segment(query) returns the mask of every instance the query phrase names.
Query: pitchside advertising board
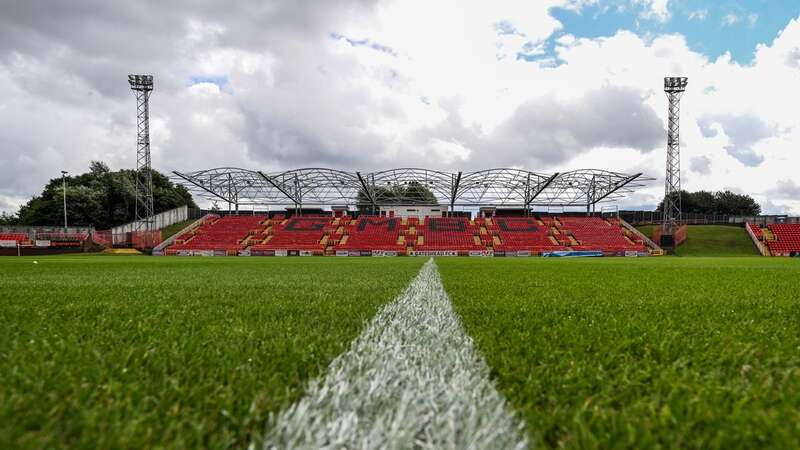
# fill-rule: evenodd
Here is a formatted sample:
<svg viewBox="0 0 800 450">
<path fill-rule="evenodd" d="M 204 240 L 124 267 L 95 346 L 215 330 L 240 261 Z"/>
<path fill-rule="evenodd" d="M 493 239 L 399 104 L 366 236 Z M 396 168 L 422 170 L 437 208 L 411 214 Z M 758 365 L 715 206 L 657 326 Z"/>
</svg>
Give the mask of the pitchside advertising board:
<svg viewBox="0 0 800 450">
<path fill-rule="evenodd" d="M 408 256 L 458 256 L 458 251 L 411 251 Z"/>
<path fill-rule="evenodd" d="M 17 246 L 17 241 L 13 240 L 0 240 L 0 247 L 7 248 L 16 248 Z"/>
<path fill-rule="evenodd" d="M 398 251 L 380 250 L 337 250 L 335 253 L 336 256 L 345 257 L 360 257 L 364 256 L 379 257 L 394 257 L 398 256 Z"/>
</svg>

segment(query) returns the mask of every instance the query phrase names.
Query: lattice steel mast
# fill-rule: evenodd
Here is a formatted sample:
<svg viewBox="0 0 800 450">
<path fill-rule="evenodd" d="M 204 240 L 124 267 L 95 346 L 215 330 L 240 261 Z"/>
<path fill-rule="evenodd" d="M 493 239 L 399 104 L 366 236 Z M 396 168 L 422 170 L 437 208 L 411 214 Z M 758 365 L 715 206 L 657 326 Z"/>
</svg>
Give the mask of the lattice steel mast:
<svg viewBox="0 0 800 450">
<path fill-rule="evenodd" d="M 127 77 L 137 101 L 137 155 L 136 178 L 136 215 L 135 219 L 137 229 L 149 231 L 153 229 L 154 206 L 149 133 L 149 98 L 153 88 L 153 75 L 138 75 L 132 74 Z"/>
<path fill-rule="evenodd" d="M 669 104 L 668 115 L 667 150 L 664 207 L 663 231 L 667 234 L 671 234 L 681 219 L 681 203 L 680 192 L 681 188 L 680 159 L 680 132 L 679 128 L 680 110 L 680 101 L 688 82 L 688 77 L 664 77 L 664 90 L 667 96 Z"/>
</svg>

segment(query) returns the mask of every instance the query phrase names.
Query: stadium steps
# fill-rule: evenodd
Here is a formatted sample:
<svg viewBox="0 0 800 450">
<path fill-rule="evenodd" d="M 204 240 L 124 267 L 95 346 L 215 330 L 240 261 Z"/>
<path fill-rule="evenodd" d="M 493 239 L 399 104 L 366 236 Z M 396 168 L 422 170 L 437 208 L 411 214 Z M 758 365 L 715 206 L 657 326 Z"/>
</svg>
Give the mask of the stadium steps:
<svg viewBox="0 0 800 450">
<path fill-rule="evenodd" d="M 423 235 L 419 235 L 417 238 L 416 245 L 424 245 L 424 237 Z"/>
<path fill-rule="evenodd" d="M 762 234 L 764 238 L 765 241 L 775 241 L 776 239 L 775 235 L 770 229 L 766 228 L 762 229 Z"/>
<path fill-rule="evenodd" d="M 492 240 L 493 246 L 498 246 L 502 245 L 502 242 L 499 236 L 495 235 L 494 235 Z"/>
<path fill-rule="evenodd" d="M 482 245 L 482 244 L 481 240 L 479 236 L 475 235 L 474 237 L 473 235 L 473 240 L 476 245 Z"/>
<path fill-rule="evenodd" d="M 549 240 L 551 241 L 554 246 L 558 246 L 559 244 L 555 237 L 553 236 L 548 236 Z"/>
<path fill-rule="evenodd" d="M 569 242 L 571 246 L 580 245 L 580 244 L 575 238 L 573 235 L 568 235 Z"/>
</svg>

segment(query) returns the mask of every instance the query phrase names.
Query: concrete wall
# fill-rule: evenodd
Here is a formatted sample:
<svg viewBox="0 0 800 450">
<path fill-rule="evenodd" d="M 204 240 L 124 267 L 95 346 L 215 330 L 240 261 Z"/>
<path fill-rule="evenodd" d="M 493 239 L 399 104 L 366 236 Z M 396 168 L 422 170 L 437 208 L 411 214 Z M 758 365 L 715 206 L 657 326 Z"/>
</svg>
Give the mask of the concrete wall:
<svg viewBox="0 0 800 450">
<path fill-rule="evenodd" d="M 154 229 L 161 229 L 170 225 L 190 219 L 189 218 L 187 205 L 167 211 L 165 211 L 154 216 L 155 225 Z M 111 231 L 113 235 L 122 234 L 138 230 L 137 222 L 132 222 L 130 223 L 114 227 Z"/>
</svg>

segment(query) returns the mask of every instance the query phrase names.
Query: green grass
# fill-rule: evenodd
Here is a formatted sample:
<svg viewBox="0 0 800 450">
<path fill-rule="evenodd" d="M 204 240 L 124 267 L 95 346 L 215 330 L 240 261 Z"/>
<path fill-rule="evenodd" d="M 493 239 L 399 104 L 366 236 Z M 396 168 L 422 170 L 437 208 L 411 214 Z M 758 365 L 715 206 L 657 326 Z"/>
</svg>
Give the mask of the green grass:
<svg viewBox="0 0 800 450">
<path fill-rule="evenodd" d="M 198 219 L 190 219 L 185 221 L 179 222 L 168 226 L 161 229 L 161 236 L 162 240 L 165 240 L 179 232 L 196 221 Z"/>
<path fill-rule="evenodd" d="M 308 380 L 320 373 L 356 337 L 367 320 L 409 282 L 426 258 L 146 258 L 64 256 L 41 258 L 0 258 L 0 448 L 242 448 L 258 437 L 271 415 L 298 398 Z M 800 448 L 800 301 L 797 294 L 800 261 L 780 258 L 686 258 L 612 258 L 568 260 L 533 258 L 437 258 L 437 263 L 458 314 L 486 357 L 499 388 L 525 421 L 534 444 L 544 447 L 589 448 Z"/>
<path fill-rule="evenodd" d="M 0 258 L 0 448 L 243 448 L 263 431 L 268 416 L 299 397 L 308 379 L 320 373 L 334 357 L 343 351 L 380 306 L 400 292 L 417 272 L 424 259 L 320 258 L 135 258 L 71 256 L 73 257 Z"/>
<path fill-rule="evenodd" d="M 499 388 L 526 421 L 534 445 L 553 448 L 800 448 L 800 300 L 798 296 L 800 261 L 760 258 L 700 258 L 586 259 L 580 260 L 439 258 L 437 262 L 446 287 L 466 327 L 486 357 Z"/>
<path fill-rule="evenodd" d="M 759 256 L 759 254 L 743 227 L 719 225 L 689 225 L 687 240 L 675 250 L 676 256 L 720 257 Z M 651 238 L 654 225 L 638 227 L 641 232 Z"/>
</svg>

